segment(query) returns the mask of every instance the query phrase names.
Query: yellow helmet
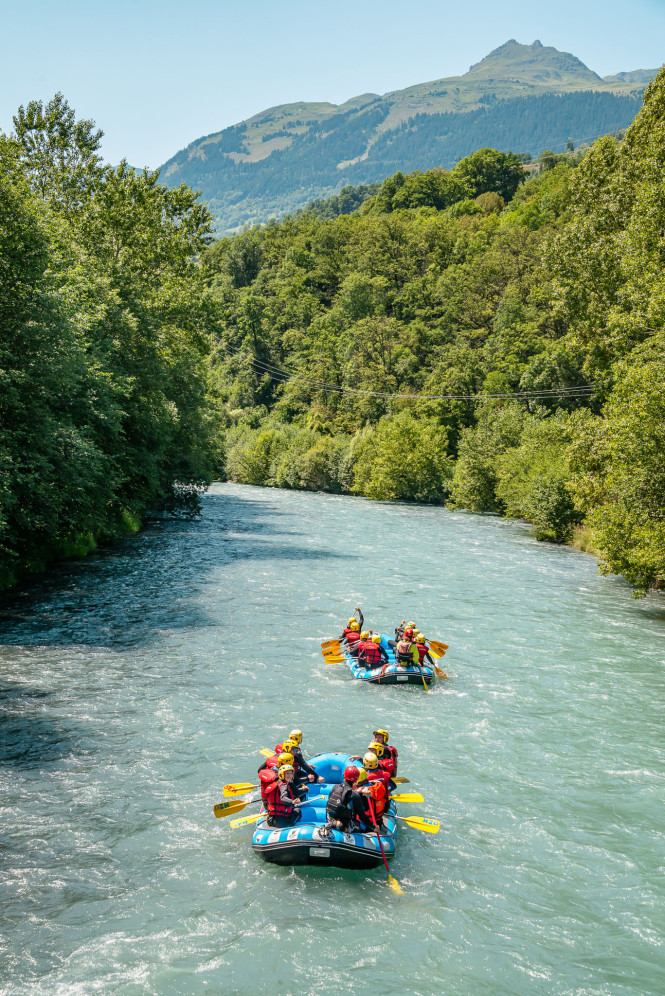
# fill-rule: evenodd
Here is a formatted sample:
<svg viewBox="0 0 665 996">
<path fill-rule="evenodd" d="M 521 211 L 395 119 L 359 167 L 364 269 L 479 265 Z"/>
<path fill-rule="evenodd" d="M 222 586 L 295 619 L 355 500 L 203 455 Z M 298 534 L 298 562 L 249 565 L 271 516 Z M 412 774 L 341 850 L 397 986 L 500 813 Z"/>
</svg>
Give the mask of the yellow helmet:
<svg viewBox="0 0 665 996">
<path fill-rule="evenodd" d="M 354 617 L 350 617 L 348 620 L 348 625 L 350 626 L 354 623 L 358 621 L 356 619 L 354 615 Z"/>
<path fill-rule="evenodd" d="M 378 729 L 373 731 L 373 735 L 376 739 L 377 736 L 382 736 L 385 738 L 383 742 L 384 744 L 388 742 L 389 738 L 389 734 L 387 730 L 383 729 Z"/>
<path fill-rule="evenodd" d="M 353 622 L 349 624 L 349 628 L 353 631 L 359 631 L 360 627 L 357 621 L 354 620 Z"/>
<path fill-rule="evenodd" d="M 278 771 L 278 775 L 280 779 L 284 780 L 285 776 L 288 771 L 294 772 L 294 767 L 290 764 L 285 764 L 280 767 Z"/>
<path fill-rule="evenodd" d="M 297 729 L 291 731 L 287 739 L 295 740 L 298 745 L 302 742 L 303 736 L 302 731 Z"/>
<path fill-rule="evenodd" d="M 378 741 L 374 741 L 369 744 L 368 750 L 374 753 L 378 758 L 382 758 L 385 752 L 384 745 Z"/>
<path fill-rule="evenodd" d="M 362 640 L 368 640 L 369 638 L 369 631 L 362 631 L 360 635 Z"/>
<path fill-rule="evenodd" d="M 377 755 L 368 751 L 363 758 L 363 766 L 367 772 L 367 770 L 376 770 L 378 767 L 378 760 Z"/>
<path fill-rule="evenodd" d="M 287 765 L 293 766 L 294 760 L 293 756 L 290 752 L 286 751 L 281 753 L 278 757 L 278 766 Z"/>
<path fill-rule="evenodd" d="M 289 752 L 294 748 L 298 748 L 298 741 L 292 737 L 288 737 L 284 742 L 282 746 L 282 750 Z"/>
<path fill-rule="evenodd" d="M 416 627 L 414 622 L 410 622 L 407 624 L 407 628 L 409 628 L 415 630 Z"/>
<path fill-rule="evenodd" d="M 421 633 L 419 633 L 416 637 L 416 642 L 421 643 L 425 643 L 425 636 Z"/>
<path fill-rule="evenodd" d="M 374 634 L 371 639 L 372 639 L 372 642 L 376 644 L 380 644 L 381 642 L 381 635 L 379 634 Z"/>
<path fill-rule="evenodd" d="M 367 775 L 366 770 L 362 767 L 358 767 L 358 777 L 355 784 L 359 784 L 363 782 L 367 781 Z"/>
</svg>

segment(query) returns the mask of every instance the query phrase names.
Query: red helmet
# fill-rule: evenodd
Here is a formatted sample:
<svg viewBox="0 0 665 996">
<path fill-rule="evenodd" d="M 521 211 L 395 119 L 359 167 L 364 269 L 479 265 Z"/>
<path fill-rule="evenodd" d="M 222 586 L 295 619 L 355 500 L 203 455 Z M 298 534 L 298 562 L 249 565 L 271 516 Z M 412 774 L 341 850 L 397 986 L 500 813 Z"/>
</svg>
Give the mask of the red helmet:
<svg viewBox="0 0 665 996">
<path fill-rule="evenodd" d="M 344 772 L 344 779 L 351 782 L 355 782 L 359 776 L 359 769 L 355 766 L 348 766 Z"/>
<path fill-rule="evenodd" d="M 408 638 L 412 638 L 414 635 L 414 630 L 410 628 L 406 628 L 404 631 L 404 636 Z"/>
</svg>

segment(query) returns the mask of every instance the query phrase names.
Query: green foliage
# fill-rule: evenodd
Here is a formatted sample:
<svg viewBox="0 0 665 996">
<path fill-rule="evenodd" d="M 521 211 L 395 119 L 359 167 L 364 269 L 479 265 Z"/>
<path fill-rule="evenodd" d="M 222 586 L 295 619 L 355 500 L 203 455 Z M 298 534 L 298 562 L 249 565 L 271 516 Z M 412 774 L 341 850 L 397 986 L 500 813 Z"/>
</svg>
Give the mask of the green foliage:
<svg viewBox="0 0 665 996">
<path fill-rule="evenodd" d="M 569 486 L 571 476 L 567 448 L 571 438 L 567 417 L 561 412 L 558 416 L 546 418 L 530 417 L 524 421 L 519 444 L 506 450 L 498 459 L 496 493 L 508 516 L 526 518 L 537 526 L 537 538 L 563 542 L 569 539 L 575 526 L 581 521 L 582 515 L 575 506 Z"/>
<path fill-rule="evenodd" d="M 462 430 L 457 461 L 455 465 L 451 491 L 451 499 L 455 505 L 478 512 L 489 512 L 504 511 L 504 506 L 496 491 L 499 477 L 498 463 L 501 457 L 508 449 L 519 445 L 524 421 L 524 413 L 520 406 L 513 404 L 502 406 L 488 404 L 479 409 L 476 424 L 468 426 Z"/>
<path fill-rule="evenodd" d="M 418 418 L 405 411 L 381 419 L 372 430 L 363 437 L 357 447 L 355 455 L 353 492 L 377 500 L 399 500 L 442 503 L 449 495 L 452 473 L 452 462 L 447 453 L 447 440 L 445 431 L 434 419 Z"/>
<path fill-rule="evenodd" d="M 196 258 L 208 241 L 209 215 L 187 188 L 169 189 L 159 184 L 157 174 L 137 174 L 123 163 L 115 170 L 102 166 L 96 153 L 100 136 L 90 121 L 79 122 L 60 94 L 45 106 L 35 102 L 18 111 L 15 139 L 0 138 L 0 386 L 0 571 L 6 583 L 59 557 L 83 554 L 99 541 L 135 529 L 146 509 L 159 503 L 191 510 L 192 491 L 210 482 L 219 453 L 218 416 L 210 391 L 209 360 L 214 314 Z"/>
<path fill-rule="evenodd" d="M 665 344 L 661 336 L 658 341 L 641 348 L 627 361 L 619 363 L 614 371 L 617 382 L 600 417 L 579 412 L 573 448 L 573 490 L 577 503 L 585 512 L 603 557 L 603 570 L 625 576 L 641 594 L 652 588 L 665 588 L 665 392 Z"/>
<path fill-rule="evenodd" d="M 506 201 L 510 201 L 527 175 L 519 159 L 514 153 L 504 153 L 491 148 L 483 148 L 464 159 L 456 166 L 454 172 L 473 197 L 492 192 L 499 194 Z"/>
</svg>

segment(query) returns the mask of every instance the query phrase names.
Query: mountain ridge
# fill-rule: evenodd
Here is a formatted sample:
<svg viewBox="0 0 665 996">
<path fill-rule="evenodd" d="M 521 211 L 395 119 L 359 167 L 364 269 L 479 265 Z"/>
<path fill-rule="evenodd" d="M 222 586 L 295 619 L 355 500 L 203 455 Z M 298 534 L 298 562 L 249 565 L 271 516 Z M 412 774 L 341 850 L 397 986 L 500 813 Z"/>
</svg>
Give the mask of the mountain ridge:
<svg viewBox="0 0 665 996">
<path fill-rule="evenodd" d="M 300 207 L 310 200 L 339 190 L 344 184 L 373 182 L 398 169 L 428 168 L 434 165 L 451 166 L 456 158 L 476 150 L 478 141 L 514 151 L 537 153 L 545 146 L 563 145 L 570 136 L 577 142 L 627 126 L 636 114 L 643 85 L 657 70 L 635 70 L 601 78 L 571 53 L 562 52 L 537 40 L 528 46 L 511 39 L 471 66 L 463 76 L 441 78 L 383 94 L 364 93 L 337 105 L 330 102 L 295 102 L 265 109 L 235 125 L 195 140 L 165 163 L 161 173 L 168 184 L 187 182 L 201 190 L 217 217 L 220 230 L 228 230 Z M 533 113 L 537 109 L 552 137 L 548 140 Z M 527 133 L 519 119 L 530 114 L 535 126 Z"/>
</svg>

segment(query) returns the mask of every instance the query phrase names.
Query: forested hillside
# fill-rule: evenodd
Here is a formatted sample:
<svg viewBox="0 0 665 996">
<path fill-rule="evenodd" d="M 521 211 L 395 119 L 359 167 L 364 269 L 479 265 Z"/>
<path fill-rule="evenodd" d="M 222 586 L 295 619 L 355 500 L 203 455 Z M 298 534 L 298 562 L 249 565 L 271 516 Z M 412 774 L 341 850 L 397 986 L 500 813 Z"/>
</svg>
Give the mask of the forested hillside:
<svg viewBox="0 0 665 996">
<path fill-rule="evenodd" d="M 624 142 L 604 138 L 586 155 L 544 156 L 542 173 L 526 181 L 517 157 L 486 149 L 462 160 L 454 170 L 393 175 L 351 215 L 319 210 L 216 242 L 203 256 L 208 280 L 221 314 L 216 372 L 227 415 L 226 472 L 231 479 L 251 483 L 356 493 L 373 498 L 443 502 L 530 519 L 540 537 L 562 542 L 574 535 L 600 552 L 604 569 L 623 574 L 640 592 L 665 583 L 665 376 L 664 301 L 665 70 L 660 72 Z"/>
<path fill-rule="evenodd" d="M 604 81 L 573 56 L 539 44 L 521 45 L 511 39 L 461 76 L 443 79 L 382 95 L 364 94 L 341 105 L 300 103 L 272 108 L 226 130 L 195 141 L 165 164 L 162 177 L 169 183 L 185 182 L 202 191 L 216 217 L 218 231 L 228 231 L 247 222 L 259 222 L 301 208 L 307 202 L 347 186 L 373 183 L 398 170 L 404 172 L 441 166 L 451 169 L 457 160 L 484 146 L 538 155 L 546 148 L 562 151 L 570 138 L 576 144 L 627 128 L 639 109 L 642 90 L 650 71 L 619 74 Z"/>
<path fill-rule="evenodd" d="M 167 189 L 154 173 L 137 174 L 124 163 L 114 169 L 104 166 L 98 154 L 101 136 L 90 121 L 79 121 L 60 94 L 45 106 L 36 102 L 18 110 L 13 137 L 0 135 L 0 480 L 0 588 L 62 556 L 87 552 L 101 540 L 136 530 L 146 509 L 159 506 L 187 511 L 196 508 L 197 489 L 209 483 L 219 462 L 217 409 L 209 392 L 209 361 L 215 313 L 196 259 L 210 239 L 210 215 L 188 188 Z"/>
</svg>

